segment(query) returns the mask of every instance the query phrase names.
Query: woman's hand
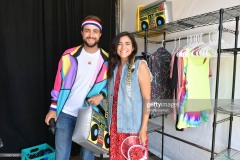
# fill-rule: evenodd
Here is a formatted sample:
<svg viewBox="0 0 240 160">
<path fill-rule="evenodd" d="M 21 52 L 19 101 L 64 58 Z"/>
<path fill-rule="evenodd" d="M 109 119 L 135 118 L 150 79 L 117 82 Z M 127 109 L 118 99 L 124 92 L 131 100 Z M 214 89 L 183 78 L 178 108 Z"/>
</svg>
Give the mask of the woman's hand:
<svg viewBox="0 0 240 160">
<path fill-rule="evenodd" d="M 139 140 L 141 145 L 145 146 L 146 144 L 147 137 L 147 133 L 145 129 L 141 129 L 139 133 Z"/>
<path fill-rule="evenodd" d="M 93 96 L 90 98 L 88 100 L 89 103 L 95 106 L 99 105 L 100 103 L 103 99 L 103 95 L 102 94 L 98 94 L 98 95 Z"/>
</svg>

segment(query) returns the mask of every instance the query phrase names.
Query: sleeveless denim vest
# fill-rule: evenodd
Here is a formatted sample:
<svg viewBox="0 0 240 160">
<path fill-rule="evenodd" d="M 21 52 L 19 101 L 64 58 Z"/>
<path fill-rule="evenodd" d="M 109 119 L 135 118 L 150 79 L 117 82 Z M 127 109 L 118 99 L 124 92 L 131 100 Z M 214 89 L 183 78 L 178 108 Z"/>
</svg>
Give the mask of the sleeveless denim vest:
<svg viewBox="0 0 240 160">
<path fill-rule="evenodd" d="M 138 78 L 138 74 L 139 64 L 140 64 L 142 60 L 136 60 L 132 67 L 131 81 L 130 86 L 127 86 L 127 80 L 128 67 L 129 63 L 127 61 L 124 65 L 122 69 L 122 72 L 120 80 L 118 96 L 117 113 L 117 128 L 118 132 L 125 133 L 138 133 L 141 127 L 142 119 L 142 104 L 143 102 Z M 114 85 L 115 80 L 118 69 L 118 64 L 114 70 L 114 74 L 112 78 L 109 83 L 109 92 L 108 90 L 109 98 L 109 114 L 108 119 L 109 129 L 110 129 L 112 110 L 113 97 Z"/>
</svg>

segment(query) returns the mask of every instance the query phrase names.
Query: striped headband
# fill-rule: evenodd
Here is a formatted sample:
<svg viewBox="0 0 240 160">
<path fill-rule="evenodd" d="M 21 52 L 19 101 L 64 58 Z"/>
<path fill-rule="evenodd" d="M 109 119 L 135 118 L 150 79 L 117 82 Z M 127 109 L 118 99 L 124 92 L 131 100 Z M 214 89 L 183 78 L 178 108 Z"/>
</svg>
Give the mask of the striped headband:
<svg viewBox="0 0 240 160">
<path fill-rule="evenodd" d="M 102 26 L 98 21 L 90 19 L 89 19 L 85 21 L 84 21 L 81 26 L 82 29 L 84 26 L 89 24 L 94 25 L 99 28 L 102 33 Z"/>
</svg>

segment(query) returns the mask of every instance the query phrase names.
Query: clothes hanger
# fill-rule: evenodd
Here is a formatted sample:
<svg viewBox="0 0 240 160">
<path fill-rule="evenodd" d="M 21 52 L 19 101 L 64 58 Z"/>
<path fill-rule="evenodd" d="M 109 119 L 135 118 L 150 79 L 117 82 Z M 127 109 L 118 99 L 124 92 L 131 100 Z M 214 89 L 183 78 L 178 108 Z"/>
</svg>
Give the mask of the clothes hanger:
<svg viewBox="0 0 240 160">
<path fill-rule="evenodd" d="M 195 54 L 201 57 L 208 57 L 212 56 L 211 57 L 215 56 L 213 52 L 214 46 L 217 46 L 217 38 L 216 40 L 214 36 L 213 35 L 215 34 L 215 30 L 214 32 L 209 32 L 208 37 L 208 43 L 206 43 L 200 47 L 195 51 L 197 53 Z"/>
<path fill-rule="evenodd" d="M 216 48 L 218 43 L 218 40 L 216 36 L 214 36 L 218 33 L 216 32 L 212 32 L 212 35 L 211 34 L 210 39 L 211 40 L 211 37 L 212 36 L 212 40 L 213 41 L 210 41 L 209 46 L 208 44 L 202 51 L 201 53 L 200 51 L 201 56 L 206 56 L 210 57 L 209 56 L 213 57 L 217 55 L 213 54 L 217 52 L 214 52 L 218 49 Z"/>
<path fill-rule="evenodd" d="M 164 38 L 161 43 L 161 47 L 164 48 Z"/>
<path fill-rule="evenodd" d="M 219 32 L 217 31 L 212 32 L 210 35 L 210 39 L 209 37 L 210 44 L 206 47 L 202 53 L 202 55 L 204 55 L 205 56 L 210 54 L 211 57 L 217 57 L 218 41 Z M 230 46 L 222 37 L 221 42 L 221 44 L 223 49 L 226 48 L 231 48 L 231 44 Z M 223 54 L 224 56 L 228 56 L 232 54 Z M 211 40 L 212 38 L 212 42 Z"/>
<path fill-rule="evenodd" d="M 181 42 L 181 37 L 179 37 L 179 44 L 177 49 L 178 51 L 181 47 L 181 43 L 180 40 Z"/>
<path fill-rule="evenodd" d="M 184 57 L 195 56 L 194 49 L 195 51 L 197 47 L 198 48 L 205 43 L 201 40 L 201 35 L 203 34 L 194 34 L 196 35 L 191 35 L 190 40 L 190 44 L 184 47 L 185 48 L 185 52 L 184 50 L 183 55 Z"/>
<path fill-rule="evenodd" d="M 192 35 L 188 35 L 187 38 L 187 45 L 182 48 L 182 50 L 180 50 L 177 54 L 177 56 L 182 57 L 186 56 L 184 54 L 184 53 L 186 50 L 186 48 L 192 44 Z"/>
<path fill-rule="evenodd" d="M 181 46 L 181 42 L 179 41 L 181 41 L 181 37 L 179 37 L 178 42 L 178 48 L 175 50 L 177 51 L 176 56 L 179 56 L 179 54 L 181 50 L 180 51 Z"/>
<path fill-rule="evenodd" d="M 196 57 L 197 56 L 199 55 L 195 53 L 197 52 L 196 51 L 204 45 L 205 45 L 205 44 L 202 39 L 203 35 L 203 33 L 202 33 L 195 35 L 195 44 L 189 48 L 190 52 L 190 56 Z"/>
<path fill-rule="evenodd" d="M 204 51 L 202 50 L 206 50 L 204 49 L 212 43 L 211 38 L 211 33 L 213 32 L 209 32 L 208 35 L 208 43 L 206 43 L 200 47 L 196 50 L 196 55 L 201 56 L 201 53 Z"/>
<path fill-rule="evenodd" d="M 191 48 L 191 56 L 197 57 L 195 56 L 201 56 L 200 51 L 202 51 L 208 44 L 207 42 L 206 44 L 203 40 L 203 33 L 199 34 L 198 33 L 197 40 L 196 46 L 193 47 L 195 48 Z M 209 41 L 210 43 L 210 40 Z"/>
<path fill-rule="evenodd" d="M 172 56 L 175 52 L 176 50 L 176 37 L 174 40 L 174 47 L 172 52 Z"/>
</svg>

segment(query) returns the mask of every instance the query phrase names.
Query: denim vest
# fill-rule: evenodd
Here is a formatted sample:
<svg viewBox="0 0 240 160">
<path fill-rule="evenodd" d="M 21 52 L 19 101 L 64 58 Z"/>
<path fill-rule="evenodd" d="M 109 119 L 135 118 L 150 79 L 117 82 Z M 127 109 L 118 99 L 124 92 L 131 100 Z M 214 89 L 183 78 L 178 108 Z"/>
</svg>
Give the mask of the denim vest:
<svg viewBox="0 0 240 160">
<path fill-rule="evenodd" d="M 122 69 L 121 79 L 120 80 L 118 96 L 117 113 L 117 131 L 123 133 L 137 133 L 140 131 L 142 120 L 142 103 L 143 103 L 138 77 L 138 73 L 139 65 L 141 61 L 137 60 L 132 67 L 131 82 L 129 87 L 128 87 L 126 82 L 128 70 L 128 68 L 129 62 L 125 63 Z M 116 75 L 118 70 L 118 64 L 114 70 L 114 74 L 112 78 L 109 83 L 109 88 L 108 92 L 109 96 L 109 113 L 108 120 L 109 128 L 110 130 L 112 112 L 113 96 L 114 87 L 114 83 L 116 79 Z"/>
</svg>

